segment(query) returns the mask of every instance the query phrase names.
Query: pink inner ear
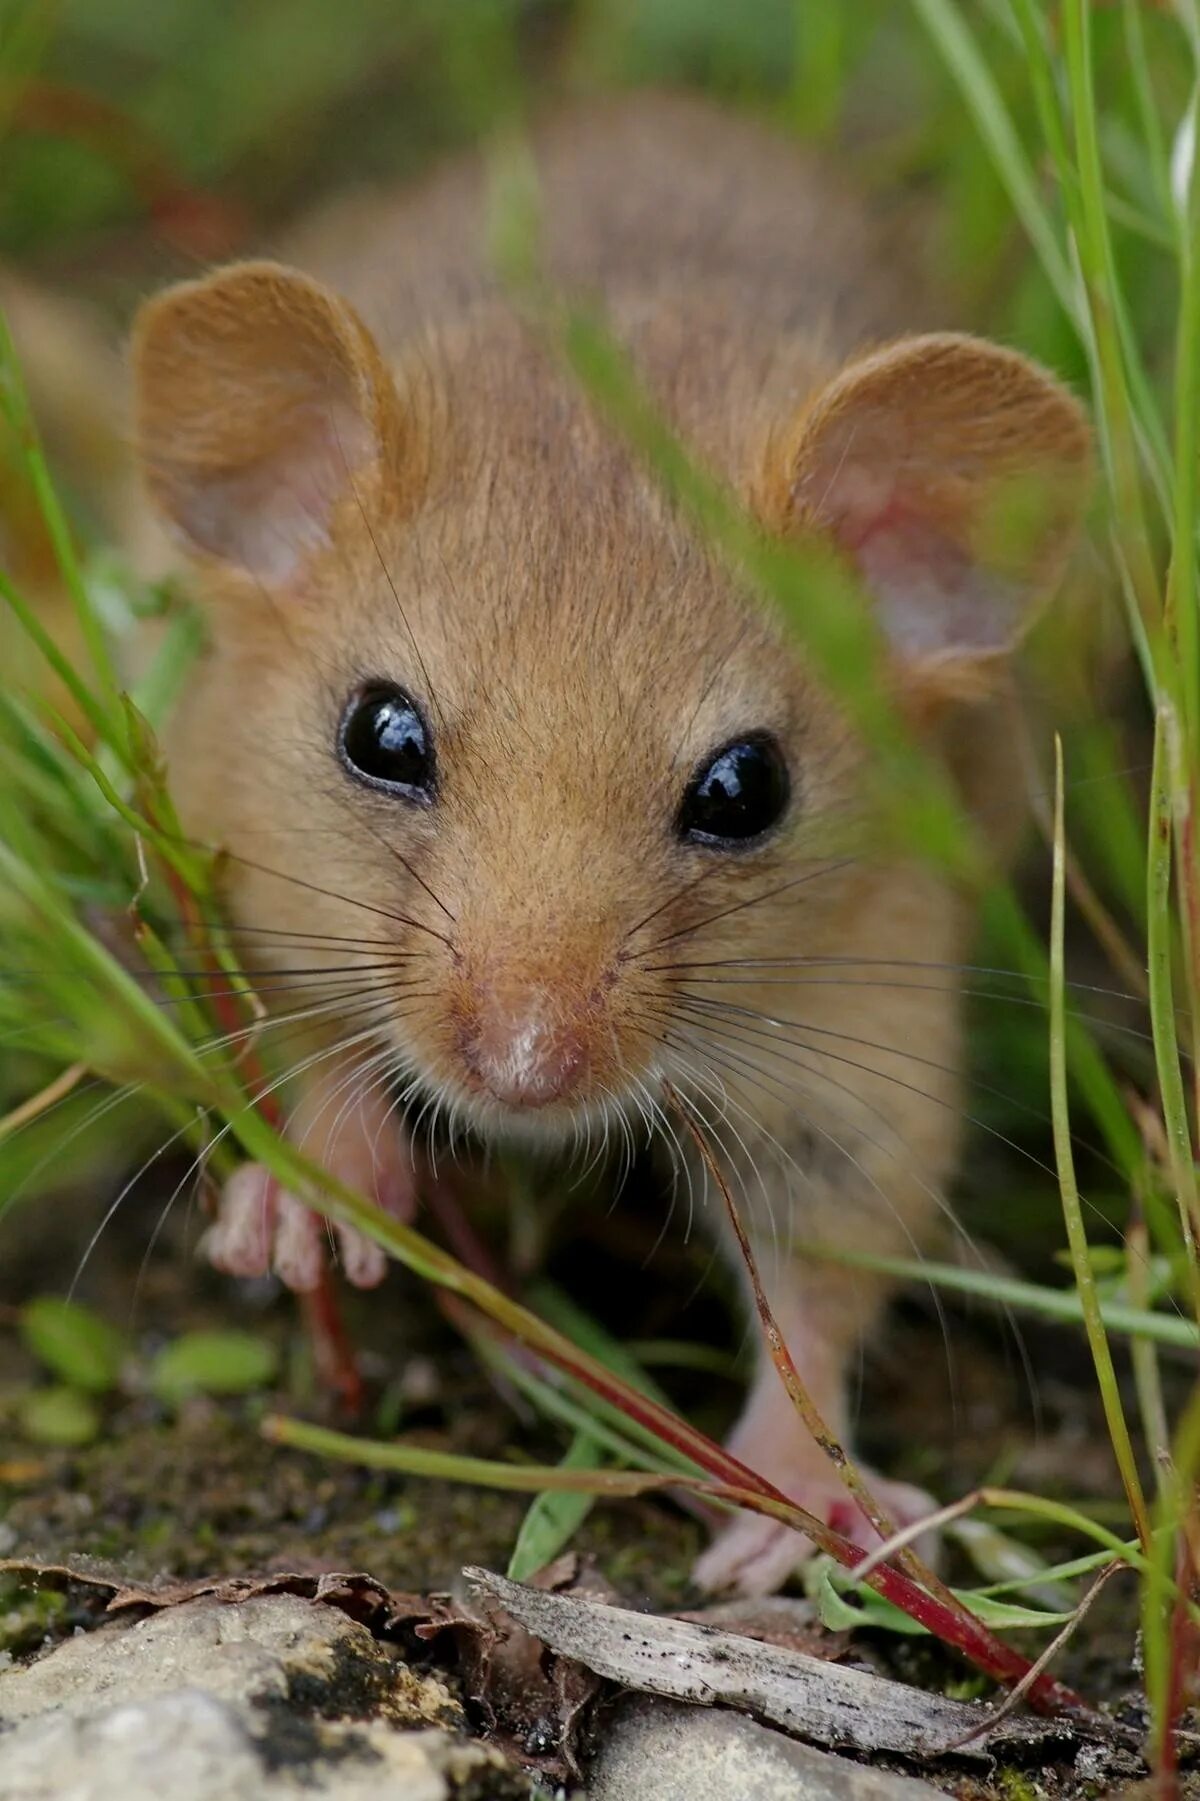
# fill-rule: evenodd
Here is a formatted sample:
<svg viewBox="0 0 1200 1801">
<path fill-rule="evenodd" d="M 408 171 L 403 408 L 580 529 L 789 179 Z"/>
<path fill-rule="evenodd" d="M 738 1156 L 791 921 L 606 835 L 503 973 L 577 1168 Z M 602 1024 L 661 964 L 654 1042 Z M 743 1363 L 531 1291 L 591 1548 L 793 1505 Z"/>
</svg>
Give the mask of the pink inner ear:
<svg viewBox="0 0 1200 1801">
<path fill-rule="evenodd" d="M 967 655 L 998 649 L 1012 640 L 1020 613 L 1020 595 L 1015 585 L 976 562 L 966 545 L 952 535 L 915 493 L 904 494 L 896 485 L 886 487 L 868 474 L 844 470 L 827 502 L 837 542 L 848 552 L 876 601 L 881 623 L 898 654 L 910 660 L 959 650 Z"/>
<path fill-rule="evenodd" d="M 352 484 L 354 470 L 369 457 L 372 443 L 369 430 L 355 406 L 333 396 L 326 401 L 288 408 L 287 432 L 275 451 L 240 469 L 206 477 L 195 476 L 179 500 L 179 521 L 195 544 L 212 555 L 240 565 L 271 586 L 288 582 L 309 556 L 328 542 L 332 509 Z"/>
</svg>

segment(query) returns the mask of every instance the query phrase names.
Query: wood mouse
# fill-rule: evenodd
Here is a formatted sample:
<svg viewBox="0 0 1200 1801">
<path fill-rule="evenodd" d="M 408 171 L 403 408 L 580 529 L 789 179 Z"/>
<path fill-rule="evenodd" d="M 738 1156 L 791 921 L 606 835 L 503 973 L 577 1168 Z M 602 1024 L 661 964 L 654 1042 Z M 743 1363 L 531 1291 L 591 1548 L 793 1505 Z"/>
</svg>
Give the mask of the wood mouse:
<svg viewBox="0 0 1200 1801">
<path fill-rule="evenodd" d="M 714 1142 L 751 1229 L 772 1303 L 797 1364 L 833 1429 L 848 1434 L 846 1375 L 881 1306 L 882 1282 L 791 1249 L 809 1240 L 907 1256 L 933 1226 L 958 1152 L 963 1050 L 958 968 L 968 953 L 972 909 L 953 884 L 923 861 L 888 850 L 868 800 L 871 754 L 788 633 L 699 540 L 488 274 L 483 165 L 467 158 L 406 193 L 340 203 L 295 233 L 282 261 L 238 264 L 168 290 L 144 305 L 133 337 L 137 447 L 151 504 L 186 558 L 212 633 L 167 747 L 187 829 L 226 850 L 229 916 L 294 1067 L 289 1130 L 316 1158 L 405 1218 L 416 1202 L 407 1118 L 554 1155 L 650 1134 L 673 1160 L 691 1158 L 663 1102 L 666 1083 Z M 777 535 L 820 532 L 865 582 L 887 638 L 895 699 L 977 806 L 1020 789 L 1003 696 L 1011 654 L 1031 613 L 1058 581 L 1086 502 L 1090 435 L 1079 405 L 1051 376 L 1011 350 L 959 334 L 906 335 L 916 303 L 894 241 L 827 169 L 772 131 L 685 99 L 650 94 L 566 114 L 535 135 L 549 273 L 567 290 L 600 298 L 654 400 L 690 448 Z M 326 1227 L 251 1165 L 230 1179 L 210 1241 L 214 1262 L 233 1273 L 273 1269 L 298 1290 L 318 1279 Z M 804 1505 L 869 1543 L 873 1534 L 798 1421 L 765 1355 L 730 1448 Z M 765 1592 L 782 1582 L 806 1546 L 772 1521 L 741 1513 L 723 1527 L 695 1571 L 704 1586 Z M 1043 504 L 1017 551 L 988 532 L 998 487 L 1030 482 Z M 365 1287 L 385 1273 L 379 1249 L 341 1231 L 344 1272 Z M 880 1480 L 879 1495 L 902 1522 L 930 1505 L 917 1490 Z"/>
</svg>

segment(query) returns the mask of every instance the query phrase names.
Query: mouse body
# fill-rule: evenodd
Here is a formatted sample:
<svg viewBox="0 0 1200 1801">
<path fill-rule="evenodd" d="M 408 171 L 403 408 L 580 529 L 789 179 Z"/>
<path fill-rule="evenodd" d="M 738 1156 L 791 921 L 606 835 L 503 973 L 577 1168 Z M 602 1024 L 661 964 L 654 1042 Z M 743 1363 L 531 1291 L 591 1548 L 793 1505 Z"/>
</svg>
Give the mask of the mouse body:
<svg viewBox="0 0 1200 1801">
<path fill-rule="evenodd" d="M 880 1280 L 803 1254 L 806 1241 L 908 1256 L 935 1223 L 958 1151 L 963 1055 L 959 967 L 969 952 L 971 905 L 942 872 L 894 847 L 874 810 L 870 752 L 791 634 L 679 512 L 489 273 L 483 163 L 466 158 L 407 193 L 341 201 L 295 232 L 277 260 L 234 265 L 148 301 L 135 328 L 136 439 L 149 500 L 189 567 L 212 637 L 167 741 L 173 785 L 187 831 L 224 849 L 229 916 L 289 1064 L 288 1130 L 315 1158 L 405 1218 L 417 1202 L 413 1152 L 399 1116 L 557 1155 L 651 1135 L 699 1199 L 707 1186 L 685 1120 L 706 1134 L 744 1213 L 779 1324 L 828 1424 L 849 1435 L 846 1375 L 881 1306 Z M 1012 351 L 948 332 L 901 335 L 927 320 L 890 236 L 826 169 L 768 130 L 681 98 L 652 94 L 566 114 L 534 136 L 549 278 L 603 308 L 652 399 L 694 456 L 773 534 L 825 539 L 867 587 L 889 649 L 888 678 L 897 704 L 949 766 L 970 806 L 1016 788 L 1003 700 L 1010 656 L 1028 616 L 1057 581 L 1085 502 L 1090 448 L 1081 409 L 1054 379 Z M 220 1266 L 312 1286 L 325 1253 L 325 1225 L 249 1164 L 230 1179 L 210 1241 Z M 807 1507 L 870 1543 L 871 1531 L 800 1424 L 765 1354 L 730 1448 Z M 804 1545 L 771 1521 L 737 1514 L 699 1562 L 707 1587 L 765 1591 L 785 1578 Z M 1016 545 L 997 539 L 995 501 L 1014 483 L 1039 501 Z M 352 1232 L 337 1234 L 345 1274 L 365 1286 L 383 1277 L 382 1253 Z M 904 1522 L 928 1504 L 917 1491 L 883 1482 L 880 1496 Z"/>
</svg>

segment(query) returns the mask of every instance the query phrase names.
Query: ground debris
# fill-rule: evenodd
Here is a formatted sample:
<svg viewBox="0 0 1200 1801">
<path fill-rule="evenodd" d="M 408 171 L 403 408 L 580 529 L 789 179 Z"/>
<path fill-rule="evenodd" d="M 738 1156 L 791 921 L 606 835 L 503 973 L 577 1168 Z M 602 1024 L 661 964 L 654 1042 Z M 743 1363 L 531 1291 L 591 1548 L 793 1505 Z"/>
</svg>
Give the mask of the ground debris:
<svg viewBox="0 0 1200 1801">
<path fill-rule="evenodd" d="M 78 1617 L 105 1622 L 90 1637 L 140 1630 L 171 1617 L 231 1617 L 274 1604 L 311 1616 L 338 1617 L 360 1647 L 374 1644 L 392 1672 L 375 1692 L 360 1683 L 364 1724 L 396 1726 L 404 1672 L 418 1683 L 417 1668 L 440 1670 L 457 1700 L 440 1724 L 462 1745 L 478 1733 L 495 1749 L 506 1784 L 519 1769 L 543 1784 L 571 1786 L 614 1762 L 608 1746 L 613 1725 L 637 1693 L 691 1706 L 670 1712 L 670 1738 L 685 1758 L 700 1744 L 702 1710 L 723 1709 L 770 1731 L 763 1743 L 782 1772 L 792 1768 L 778 1735 L 855 1757 L 892 1757 L 943 1782 L 1003 1765 L 1069 1772 L 1103 1788 L 1100 1772 L 1129 1780 L 1143 1769 L 1137 1725 L 1090 1713 L 1059 1717 L 1002 1716 L 999 1704 L 963 1703 L 837 1660 L 848 1651 L 847 1636 L 821 1630 L 807 1602 L 792 1600 L 727 1604 L 688 1615 L 668 1616 L 631 1611 L 588 1561 L 569 1553 L 525 1585 L 470 1567 L 454 1593 L 421 1594 L 391 1589 L 368 1573 L 311 1569 L 138 1582 L 111 1566 L 83 1557 L 58 1562 L 27 1557 L 0 1561 L 0 1576 L 71 1593 Z M 745 1755 L 747 1733 L 718 1731 L 723 1758 Z M 668 1714 L 639 1714 L 638 1743 L 668 1724 Z M 830 1794 L 866 1794 L 833 1769 L 827 1773 Z M 696 1739 L 678 1723 L 688 1711 L 696 1715 Z M 813 1764 L 814 1795 L 825 1779 Z M 24 1667 L 32 1674 L 49 1660 Z"/>
<path fill-rule="evenodd" d="M 1074 1756 L 1083 1743 L 1125 1743 L 1126 1731 L 1103 1716 L 1077 1714 L 1050 1719 L 1022 1715 L 999 1717 L 999 1710 L 952 1700 L 862 1670 L 679 1619 L 637 1613 L 609 1604 L 517 1584 L 482 1569 L 466 1570 L 468 1584 L 482 1600 L 495 1604 L 553 1651 L 626 1688 L 704 1705 L 731 1707 L 807 1741 L 831 1748 L 898 1755 L 922 1764 L 950 1758 L 989 1763 L 999 1756 L 1056 1761 Z"/>
<path fill-rule="evenodd" d="M 89 1590 L 107 1615 L 139 1610 L 160 1611 L 202 1599 L 234 1604 L 264 1596 L 287 1595 L 332 1606 L 381 1637 L 406 1621 L 429 1619 L 436 1604 L 425 1597 L 390 1590 L 364 1572 L 316 1571 L 270 1571 L 266 1573 L 184 1579 L 167 1577 L 148 1583 L 132 1582 L 117 1569 L 98 1560 L 81 1557 L 65 1562 L 46 1562 L 28 1557 L 0 1559 L 0 1576 L 8 1575 L 29 1586 Z"/>
</svg>

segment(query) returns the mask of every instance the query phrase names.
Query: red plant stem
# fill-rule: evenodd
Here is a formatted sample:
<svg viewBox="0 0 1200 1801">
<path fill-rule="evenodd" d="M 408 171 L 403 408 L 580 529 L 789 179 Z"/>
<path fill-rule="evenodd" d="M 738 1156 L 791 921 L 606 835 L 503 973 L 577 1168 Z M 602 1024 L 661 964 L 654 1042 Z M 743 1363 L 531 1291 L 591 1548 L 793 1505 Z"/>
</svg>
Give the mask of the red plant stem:
<svg viewBox="0 0 1200 1801">
<path fill-rule="evenodd" d="M 1177 1593 L 1173 1604 L 1169 1632 L 1169 1660 L 1167 1689 L 1163 1714 L 1155 1740 L 1152 1760 L 1155 1801 L 1175 1801 L 1179 1794 L 1179 1726 L 1186 1706 L 1188 1689 L 1200 1664 L 1200 1633 L 1190 1617 L 1187 1598 L 1194 1590 L 1196 1571 L 1190 1543 L 1189 1518 L 1181 1523 L 1176 1560 Z"/>
<path fill-rule="evenodd" d="M 777 1488 L 675 1414 L 606 1371 L 572 1355 L 548 1338 L 528 1336 L 522 1338 L 544 1362 L 552 1363 L 717 1478 L 721 1489 L 744 1505 L 753 1498 L 762 1511 L 810 1537 L 817 1546 L 851 1571 L 867 1559 L 867 1552 L 793 1502 Z M 869 1585 L 949 1647 L 957 1650 L 993 1680 L 1008 1685 L 1029 1677 L 1030 1662 L 1001 1641 L 970 1613 L 950 1608 L 901 1573 L 885 1566 L 874 1569 L 866 1579 Z M 1066 1686 L 1043 1672 L 1032 1682 L 1027 1695 L 1032 1706 L 1046 1713 L 1084 1710 L 1084 1701 Z M 484 1314 L 481 1328 L 497 1336 L 510 1335 Z"/>
<path fill-rule="evenodd" d="M 349 1421 L 357 1420 L 362 1414 L 364 1402 L 364 1386 L 352 1342 L 341 1313 L 328 1264 L 323 1263 L 317 1288 L 300 1296 L 303 1315 L 312 1351 L 316 1374 L 321 1387 L 336 1397 L 339 1414 Z"/>
<path fill-rule="evenodd" d="M 500 1264 L 475 1228 L 464 1207 L 452 1173 L 443 1171 L 436 1174 L 423 1157 L 416 1186 L 423 1203 L 437 1222 L 448 1245 L 458 1261 L 502 1293 L 511 1294 L 513 1287 L 511 1276 Z"/>
<path fill-rule="evenodd" d="M 704 1134 L 680 1102 L 670 1084 L 664 1083 L 664 1091 L 677 1116 L 695 1143 L 721 1195 L 748 1275 L 767 1345 L 786 1392 L 802 1424 L 834 1468 L 852 1496 L 884 1542 L 895 1536 L 895 1526 L 869 1489 L 846 1450 L 827 1425 L 801 1377 L 779 1327 L 761 1279 L 753 1249 L 736 1204 Z M 948 1609 L 972 1622 L 970 1611 L 907 1543 L 897 1547 L 894 1556 L 899 1569 Z M 879 1557 L 878 1547 L 870 1555 Z"/>
</svg>

